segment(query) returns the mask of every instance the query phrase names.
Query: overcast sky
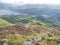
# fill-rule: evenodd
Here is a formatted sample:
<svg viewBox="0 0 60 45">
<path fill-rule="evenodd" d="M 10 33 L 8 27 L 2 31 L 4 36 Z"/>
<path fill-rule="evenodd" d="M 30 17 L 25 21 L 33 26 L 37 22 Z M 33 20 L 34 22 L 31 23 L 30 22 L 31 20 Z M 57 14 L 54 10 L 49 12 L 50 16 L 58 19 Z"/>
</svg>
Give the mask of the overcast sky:
<svg viewBox="0 0 60 45">
<path fill-rule="evenodd" d="M 13 4 L 28 4 L 26 3 L 31 4 L 60 4 L 60 0 L 0 0 L 0 2 Z"/>
</svg>

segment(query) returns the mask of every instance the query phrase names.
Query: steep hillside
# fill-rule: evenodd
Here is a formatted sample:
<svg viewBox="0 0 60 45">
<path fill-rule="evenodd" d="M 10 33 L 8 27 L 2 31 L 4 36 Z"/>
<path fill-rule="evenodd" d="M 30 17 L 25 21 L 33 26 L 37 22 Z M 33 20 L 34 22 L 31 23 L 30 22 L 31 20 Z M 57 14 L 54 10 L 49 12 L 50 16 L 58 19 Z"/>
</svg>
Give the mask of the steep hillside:
<svg viewBox="0 0 60 45">
<path fill-rule="evenodd" d="M 0 18 L 0 26 L 8 26 L 12 24 L 10 23 L 5 20 Z"/>
</svg>

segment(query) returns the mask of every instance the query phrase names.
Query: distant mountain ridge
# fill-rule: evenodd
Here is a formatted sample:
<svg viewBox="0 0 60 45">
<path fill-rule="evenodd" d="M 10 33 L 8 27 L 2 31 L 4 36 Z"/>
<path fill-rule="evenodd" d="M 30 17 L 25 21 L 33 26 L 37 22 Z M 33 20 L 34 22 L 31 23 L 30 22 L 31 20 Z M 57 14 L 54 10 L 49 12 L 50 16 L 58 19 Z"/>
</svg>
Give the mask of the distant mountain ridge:
<svg viewBox="0 0 60 45">
<path fill-rule="evenodd" d="M 60 27 L 60 5 L 44 5 L 46 4 L 41 5 L 37 4 L 35 5 L 31 4 L 21 5 L 17 5 L 4 3 L 0 3 L 0 15 L 16 15 L 16 16 L 19 15 L 26 15 L 24 14 L 28 15 L 26 14 L 31 15 L 37 16 L 36 17 L 37 19 L 42 21 L 43 22 L 47 23 L 49 25 L 56 26 Z M 8 17 L 9 17 L 10 16 L 8 16 Z M 12 17 L 13 19 L 13 16 Z M 12 21 L 13 21 L 13 20 L 12 19 Z"/>
<path fill-rule="evenodd" d="M 0 12 L 2 15 L 5 14 L 18 14 L 23 13 L 32 14 L 36 15 L 37 12 L 38 14 L 43 13 L 47 13 L 48 12 L 50 13 L 54 12 L 52 13 L 56 12 L 60 12 L 59 10 L 60 10 L 59 6 L 60 8 L 60 5 L 55 5 L 51 6 L 53 5 L 49 5 L 41 4 L 43 5 L 35 4 L 37 5 L 31 4 L 21 5 L 17 5 L 5 3 L 0 3 Z M 44 12 L 41 12 L 42 11 Z M 40 12 L 41 13 L 39 13 L 39 12 Z M 45 12 L 45 11 L 46 11 L 46 12 Z"/>
</svg>

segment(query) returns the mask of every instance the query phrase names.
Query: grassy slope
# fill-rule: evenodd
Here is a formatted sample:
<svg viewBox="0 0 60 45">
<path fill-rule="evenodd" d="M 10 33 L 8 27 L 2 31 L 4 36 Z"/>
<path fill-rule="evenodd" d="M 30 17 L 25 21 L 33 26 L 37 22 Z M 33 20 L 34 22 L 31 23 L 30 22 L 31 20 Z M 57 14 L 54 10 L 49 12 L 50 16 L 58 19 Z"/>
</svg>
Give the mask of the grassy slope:
<svg viewBox="0 0 60 45">
<path fill-rule="evenodd" d="M 10 23 L 5 20 L 0 18 L 0 26 L 8 26 L 12 24 Z"/>
</svg>

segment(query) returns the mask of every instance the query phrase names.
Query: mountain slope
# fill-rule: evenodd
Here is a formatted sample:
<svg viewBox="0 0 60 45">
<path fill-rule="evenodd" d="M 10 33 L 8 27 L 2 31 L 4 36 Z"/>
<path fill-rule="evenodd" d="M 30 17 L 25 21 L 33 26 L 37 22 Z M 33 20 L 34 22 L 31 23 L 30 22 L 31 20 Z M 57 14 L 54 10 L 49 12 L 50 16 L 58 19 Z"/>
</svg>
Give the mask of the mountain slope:
<svg viewBox="0 0 60 45">
<path fill-rule="evenodd" d="M 46 26 L 42 26 L 35 23 L 31 23 L 25 24 L 21 23 L 23 24 L 17 24 L 10 26 L 6 27 L 2 27 L 2 29 L 0 26 L 0 39 L 3 40 L 4 39 L 8 39 L 9 41 L 9 45 L 16 45 L 20 44 L 23 45 L 23 44 L 27 39 L 29 43 L 29 40 L 31 40 L 38 38 L 36 39 L 41 39 L 40 43 L 38 43 L 38 44 L 43 45 L 53 45 L 51 44 L 55 45 L 58 45 L 59 41 L 58 41 L 60 38 L 60 29 L 52 27 Z M 35 41 L 37 40 L 33 40 Z M 36 44 L 34 43 L 36 45 L 38 45 Z M 24 45 L 25 45 L 25 44 L 24 43 Z"/>
</svg>

